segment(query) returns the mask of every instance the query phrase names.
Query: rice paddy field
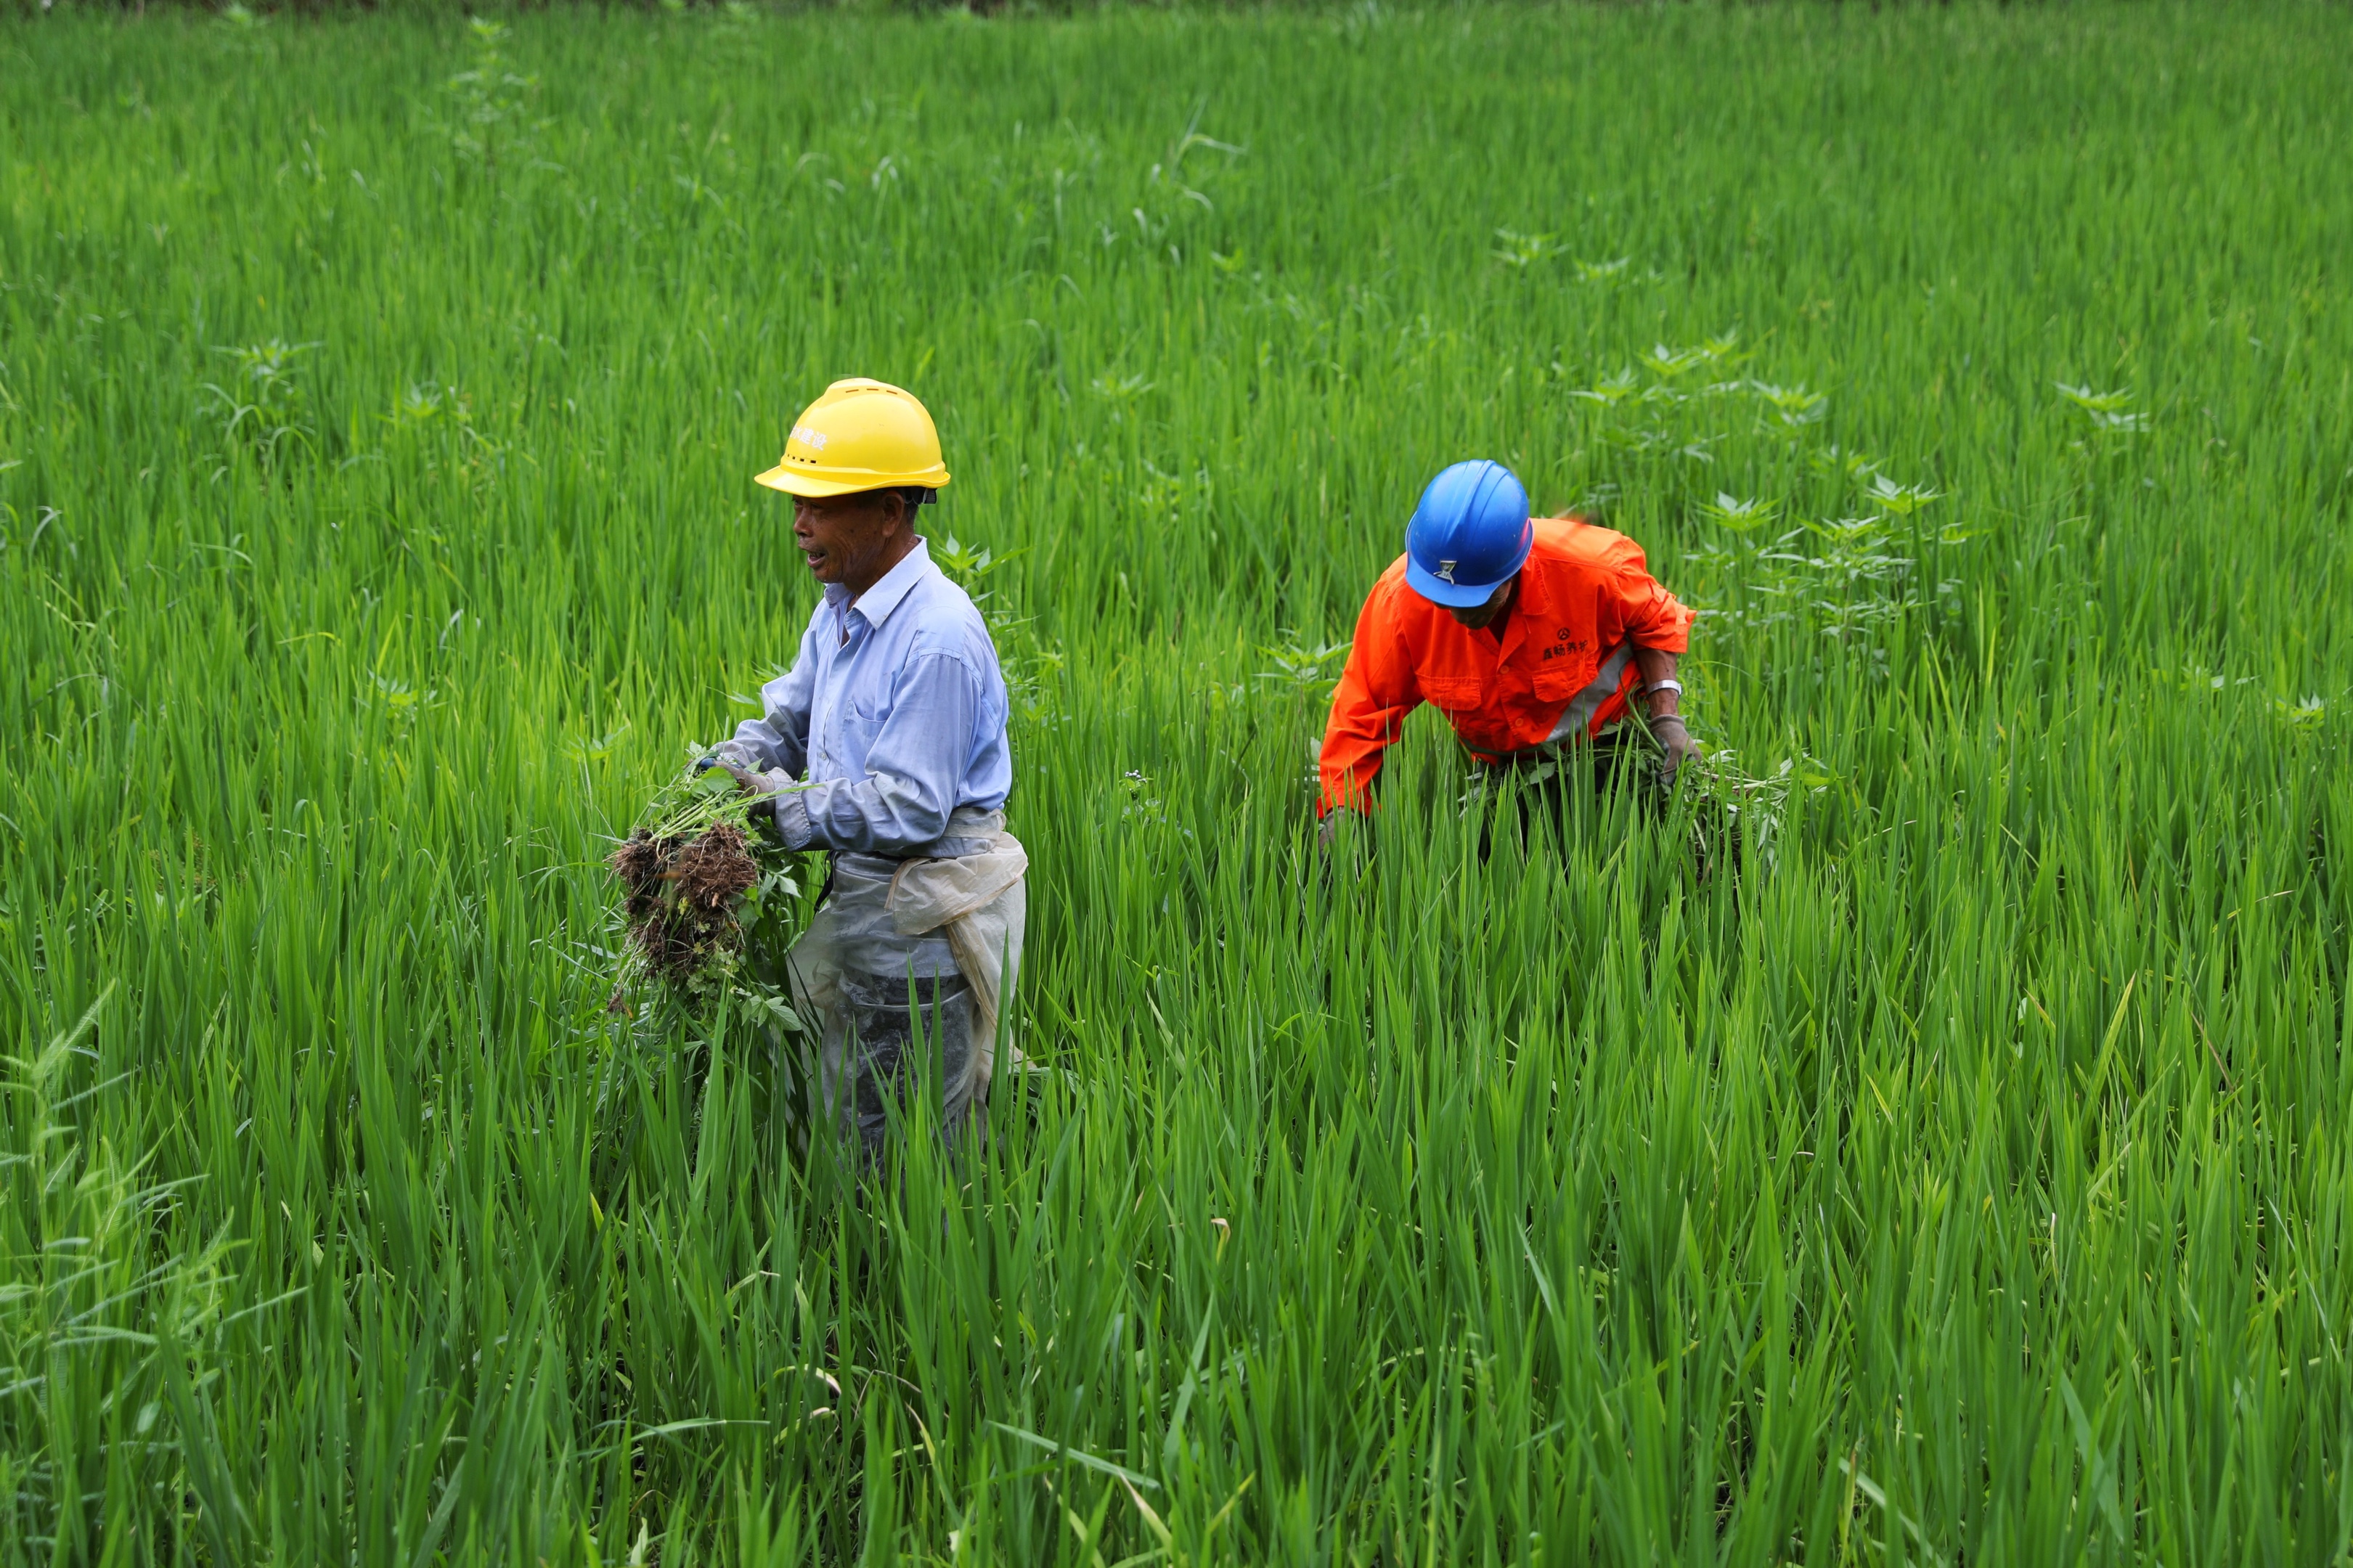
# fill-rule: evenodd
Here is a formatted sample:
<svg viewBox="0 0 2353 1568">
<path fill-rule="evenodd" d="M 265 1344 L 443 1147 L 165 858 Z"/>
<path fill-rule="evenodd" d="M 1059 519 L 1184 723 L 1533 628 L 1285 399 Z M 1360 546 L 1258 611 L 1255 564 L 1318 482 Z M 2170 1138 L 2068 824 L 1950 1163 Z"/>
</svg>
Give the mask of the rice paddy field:
<svg viewBox="0 0 2353 1568">
<path fill-rule="evenodd" d="M 0 30 L 0 1563 L 2341 1563 L 2353 1543 L 2353 1064 L 2348 1064 L 2353 449 L 2353 11 L 2319 4 L 1396 9 L 1108 10 L 1061 16 L 748 10 L 11 15 Z M 862 1198 L 787 1137 L 770 1037 L 741 1021 L 698 1038 L 607 1014 L 617 929 L 605 856 L 649 796 L 794 647 L 814 597 L 780 499 L 750 485 L 806 401 L 846 374 L 899 381 L 935 411 L 955 478 L 929 531 L 988 614 L 1016 694 L 1012 824 L 1034 860 L 1018 1031 L 1041 1072 L 998 1080 L 993 1142 L 952 1163 L 923 1141 Z M 1358 605 L 1430 473 L 1475 455 L 1634 535 L 1701 620 L 1684 677 L 1708 768 L 1665 808 L 1573 787 L 1552 816 L 1475 791 L 1440 720 L 1416 716 L 1368 832 L 1317 852 L 1310 756 Z"/>
</svg>

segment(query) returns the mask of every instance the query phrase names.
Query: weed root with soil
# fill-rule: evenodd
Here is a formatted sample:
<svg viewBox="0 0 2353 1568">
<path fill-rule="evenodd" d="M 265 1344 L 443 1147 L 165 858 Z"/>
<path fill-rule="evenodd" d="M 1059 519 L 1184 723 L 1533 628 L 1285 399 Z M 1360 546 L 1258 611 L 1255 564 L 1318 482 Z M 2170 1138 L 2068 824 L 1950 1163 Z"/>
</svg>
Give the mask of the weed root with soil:
<svg viewBox="0 0 2353 1568">
<path fill-rule="evenodd" d="M 743 897 L 760 882 L 762 869 L 751 854 L 744 831 L 731 822 L 719 822 L 697 834 L 659 837 L 641 826 L 617 848 L 607 862 L 623 886 L 627 935 L 653 974 L 680 983 L 742 948 L 744 934 L 737 912 Z"/>
</svg>

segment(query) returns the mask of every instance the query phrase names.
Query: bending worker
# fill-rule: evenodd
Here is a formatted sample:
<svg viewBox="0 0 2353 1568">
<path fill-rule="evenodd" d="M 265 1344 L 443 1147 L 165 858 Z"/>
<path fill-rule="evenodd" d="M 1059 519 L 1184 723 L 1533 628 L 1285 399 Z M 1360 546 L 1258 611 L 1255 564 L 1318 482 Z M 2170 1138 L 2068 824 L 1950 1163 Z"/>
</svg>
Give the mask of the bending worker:
<svg viewBox="0 0 2353 1568">
<path fill-rule="evenodd" d="M 1596 742 L 1615 751 L 1625 721 L 1639 703 L 1668 777 L 1697 752 L 1678 712 L 1681 683 L 1674 678 L 1694 615 L 1650 575 L 1641 547 L 1620 533 L 1569 517 L 1531 519 L 1525 489 L 1509 470 L 1492 461 L 1469 461 L 1445 468 L 1427 487 L 1407 528 L 1407 552 L 1383 574 L 1367 596 L 1333 703 L 1320 757 L 1322 837 L 1328 843 L 1344 813 L 1365 811 L 1386 750 L 1397 742 L 1406 715 L 1426 700 L 1443 710 L 1464 746 L 1482 763 L 1499 765 L 1540 759 Z"/>
<path fill-rule="evenodd" d="M 907 391 L 873 380 L 835 382 L 794 425 L 781 461 L 756 482 L 794 497 L 793 534 L 812 574 L 824 587 L 789 672 L 762 687 L 763 718 L 744 721 L 713 757 L 748 790 L 774 797 L 774 821 L 786 847 L 830 852 L 830 892 L 786 959 L 798 995 L 821 1020 L 817 1110 L 871 1161 L 880 1157 L 890 1118 L 913 1110 L 912 1088 L 927 1076 L 939 1081 L 944 1130 L 952 1139 L 968 1119 L 986 1135 L 986 1101 L 999 1021 L 1013 988 L 1026 910 L 1026 854 L 1003 826 L 1011 778 L 1006 687 L 989 635 L 971 599 L 934 564 L 914 523 L 949 479 L 931 416 Z"/>
</svg>

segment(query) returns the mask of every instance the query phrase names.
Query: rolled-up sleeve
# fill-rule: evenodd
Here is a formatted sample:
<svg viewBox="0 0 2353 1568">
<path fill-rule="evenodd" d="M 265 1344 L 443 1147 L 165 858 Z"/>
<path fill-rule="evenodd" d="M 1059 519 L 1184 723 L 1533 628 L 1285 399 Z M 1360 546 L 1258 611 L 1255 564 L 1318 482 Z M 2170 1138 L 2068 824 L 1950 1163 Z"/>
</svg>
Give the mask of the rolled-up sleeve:
<svg viewBox="0 0 2353 1568">
<path fill-rule="evenodd" d="M 780 768 L 793 778 L 801 777 L 806 766 L 816 662 L 810 644 L 813 629 L 806 632 L 792 669 L 761 687 L 763 717 L 740 722 L 733 738 L 715 750 L 723 762 L 760 773 Z"/>
<path fill-rule="evenodd" d="M 1615 572 L 1605 592 L 1602 618 L 1608 637 L 1607 623 L 1614 617 L 1636 647 L 1679 654 L 1687 651 L 1690 629 L 1696 614 L 1682 603 L 1649 573 L 1645 554 L 1631 540 L 1621 540 L 1611 552 L 1610 563 Z"/>
<path fill-rule="evenodd" d="M 951 654 L 929 653 L 912 659 L 897 673 L 888 710 L 867 753 L 866 777 L 814 783 L 781 798 L 776 814 L 786 846 L 902 855 L 934 842 L 944 833 L 974 743 L 982 699 L 980 675 Z"/>
</svg>

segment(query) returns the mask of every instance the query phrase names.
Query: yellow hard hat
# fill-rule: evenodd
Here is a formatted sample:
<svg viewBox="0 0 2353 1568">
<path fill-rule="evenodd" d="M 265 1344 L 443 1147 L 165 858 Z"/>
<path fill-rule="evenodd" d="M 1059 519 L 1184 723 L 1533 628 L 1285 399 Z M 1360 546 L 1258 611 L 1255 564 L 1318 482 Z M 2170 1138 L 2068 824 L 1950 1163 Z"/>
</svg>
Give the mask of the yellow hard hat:
<svg viewBox="0 0 2353 1568">
<path fill-rule="evenodd" d="M 819 498 L 901 486 L 944 487 L 949 481 L 934 421 L 921 402 L 903 389 L 875 380 L 854 378 L 838 381 L 805 410 L 794 426 L 778 465 L 756 476 L 758 484 L 792 494 Z"/>
</svg>

